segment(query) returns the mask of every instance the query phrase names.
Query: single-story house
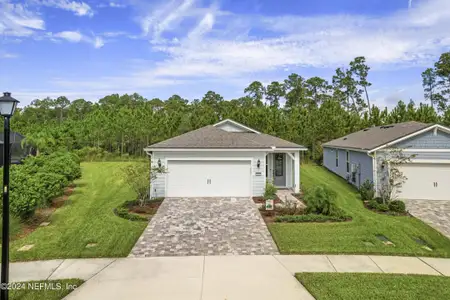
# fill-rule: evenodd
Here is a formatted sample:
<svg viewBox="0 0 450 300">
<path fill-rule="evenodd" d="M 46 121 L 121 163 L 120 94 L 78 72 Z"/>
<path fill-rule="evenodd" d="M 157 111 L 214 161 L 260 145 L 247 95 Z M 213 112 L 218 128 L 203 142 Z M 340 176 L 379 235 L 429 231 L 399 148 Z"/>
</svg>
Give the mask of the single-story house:
<svg viewBox="0 0 450 300">
<path fill-rule="evenodd" d="M 398 193 L 398 198 L 407 199 L 450 200 L 450 128 L 436 124 L 428 124 L 413 121 L 403 123 L 367 128 L 323 144 L 323 156 L 324 166 L 331 171 L 344 178 L 358 188 L 366 179 L 374 183 L 375 190 L 378 196 L 383 186 L 383 181 L 388 179 L 390 164 L 386 165 L 388 153 L 400 152 L 404 156 L 410 158 L 409 162 L 400 165 L 398 169 L 407 178 Z"/>
<path fill-rule="evenodd" d="M 150 197 L 219 197 L 223 196 L 232 197 L 263 196 L 266 180 L 271 180 L 278 188 L 288 188 L 296 192 L 300 191 L 300 151 L 306 151 L 306 147 L 273 136 L 262 133 L 232 120 L 227 119 L 213 125 L 206 126 L 149 146 L 145 150 L 151 157 L 152 166 L 163 166 L 167 172 L 159 175 L 151 184 Z"/>
</svg>

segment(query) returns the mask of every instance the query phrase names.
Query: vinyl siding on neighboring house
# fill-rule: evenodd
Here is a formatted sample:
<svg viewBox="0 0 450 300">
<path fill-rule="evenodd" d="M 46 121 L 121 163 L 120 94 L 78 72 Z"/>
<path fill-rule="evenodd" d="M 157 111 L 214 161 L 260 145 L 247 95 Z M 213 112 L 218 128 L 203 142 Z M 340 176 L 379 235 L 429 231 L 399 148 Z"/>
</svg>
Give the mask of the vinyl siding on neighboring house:
<svg viewBox="0 0 450 300">
<path fill-rule="evenodd" d="M 252 188 L 253 196 L 261 196 L 264 194 L 265 184 L 265 162 L 266 152 L 262 151 L 242 151 L 236 152 L 228 151 L 210 151 L 212 152 L 204 151 L 200 152 L 188 151 L 166 152 L 156 151 L 152 153 L 152 165 L 156 167 L 159 159 L 160 159 L 163 165 L 167 167 L 167 162 L 170 158 L 183 159 L 181 158 L 193 159 L 198 158 L 202 160 L 207 160 L 207 158 L 212 158 L 216 159 L 221 158 L 251 158 L 252 162 L 251 164 L 252 168 Z M 168 174 L 159 174 L 156 179 L 151 185 L 151 192 L 150 190 L 151 197 L 165 197 L 165 176 Z M 257 164 L 258 158 L 260 161 L 260 169 L 257 168 Z M 256 176 L 255 172 L 261 172 L 261 176 Z"/>
<path fill-rule="evenodd" d="M 432 129 L 431 131 L 426 132 L 417 136 L 413 137 L 399 143 L 395 144 L 395 147 L 400 148 L 409 149 L 407 148 L 416 149 L 445 149 L 450 148 L 450 134 L 444 132 L 439 130 L 438 129 L 435 136 Z"/>
<path fill-rule="evenodd" d="M 347 180 L 350 176 L 349 182 L 357 187 L 359 187 L 364 181 L 368 180 L 373 181 L 373 162 L 372 158 L 366 154 L 367 153 L 348 150 L 350 167 L 350 172 L 347 172 L 347 150 L 341 149 L 332 148 L 324 147 L 324 165 L 326 168 Z M 351 164 L 355 164 L 359 166 L 359 170 L 356 175 L 355 181 L 352 181 L 351 170 Z M 338 153 L 339 164 L 336 168 L 336 150 Z"/>
</svg>

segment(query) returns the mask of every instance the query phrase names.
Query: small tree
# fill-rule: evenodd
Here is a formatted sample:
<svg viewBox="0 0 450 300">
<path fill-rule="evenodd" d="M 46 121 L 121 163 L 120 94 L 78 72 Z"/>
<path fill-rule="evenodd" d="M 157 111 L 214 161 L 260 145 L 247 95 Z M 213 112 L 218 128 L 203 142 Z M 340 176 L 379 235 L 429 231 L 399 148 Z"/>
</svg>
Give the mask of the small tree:
<svg viewBox="0 0 450 300">
<path fill-rule="evenodd" d="M 416 155 L 405 155 L 401 149 L 391 148 L 383 152 L 382 157 L 382 168 L 387 170 L 385 173 L 379 192 L 384 204 L 388 204 L 391 200 L 395 200 L 400 192 L 403 185 L 408 178 L 400 171 L 399 167 L 410 162 Z"/>
<path fill-rule="evenodd" d="M 166 173 L 165 167 L 152 167 L 149 172 L 148 164 L 144 163 L 132 163 L 122 168 L 124 176 L 124 180 L 129 186 L 137 195 L 137 201 L 139 202 L 140 206 L 144 206 L 146 202 L 149 198 L 150 182 L 154 181 L 158 174 Z"/>
</svg>

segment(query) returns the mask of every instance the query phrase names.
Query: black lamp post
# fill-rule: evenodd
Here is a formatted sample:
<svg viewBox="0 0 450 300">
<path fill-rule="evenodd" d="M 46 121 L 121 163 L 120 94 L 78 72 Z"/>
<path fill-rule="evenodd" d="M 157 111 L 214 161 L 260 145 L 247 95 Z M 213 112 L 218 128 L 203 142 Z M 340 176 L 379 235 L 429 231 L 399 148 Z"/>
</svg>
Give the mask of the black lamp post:
<svg viewBox="0 0 450 300">
<path fill-rule="evenodd" d="M 0 99 L 0 115 L 4 117 L 4 138 L 3 161 L 3 199 L 2 222 L 2 247 L 1 270 L 1 279 L 0 300 L 8 300 L 8 288 L 7 288 L 9 277 L 9 178 L 10 156 L 10 117 L 12 116 L 19 101 L 11 97 L 11 93 L 5 92 L 3 96 Z"/>
</svg>

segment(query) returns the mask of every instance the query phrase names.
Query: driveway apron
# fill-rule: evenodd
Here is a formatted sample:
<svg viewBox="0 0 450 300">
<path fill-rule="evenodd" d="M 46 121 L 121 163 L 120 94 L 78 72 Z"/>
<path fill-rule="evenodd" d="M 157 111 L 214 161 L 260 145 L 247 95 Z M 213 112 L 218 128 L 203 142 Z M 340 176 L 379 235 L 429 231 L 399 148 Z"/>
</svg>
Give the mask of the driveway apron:
<svg viewBox="0 0 450 300">
<path fill-rule="evenodd" d="M 278 254 L 277 248 L 261 216 L 252 200 L 248 198 L 229 198 L 166 198 L 130 253 L 129 257 L 174 256 L 219 255 L 265 255 Z"/>
<path fill-rule="evenodd" d="M 438 200 L 406 200 L 405 202 L 407 210 L 414 216 L 420 219 L 440 232 L 450 238 L 450 200 L 446 201 Z"/>
</svg>

